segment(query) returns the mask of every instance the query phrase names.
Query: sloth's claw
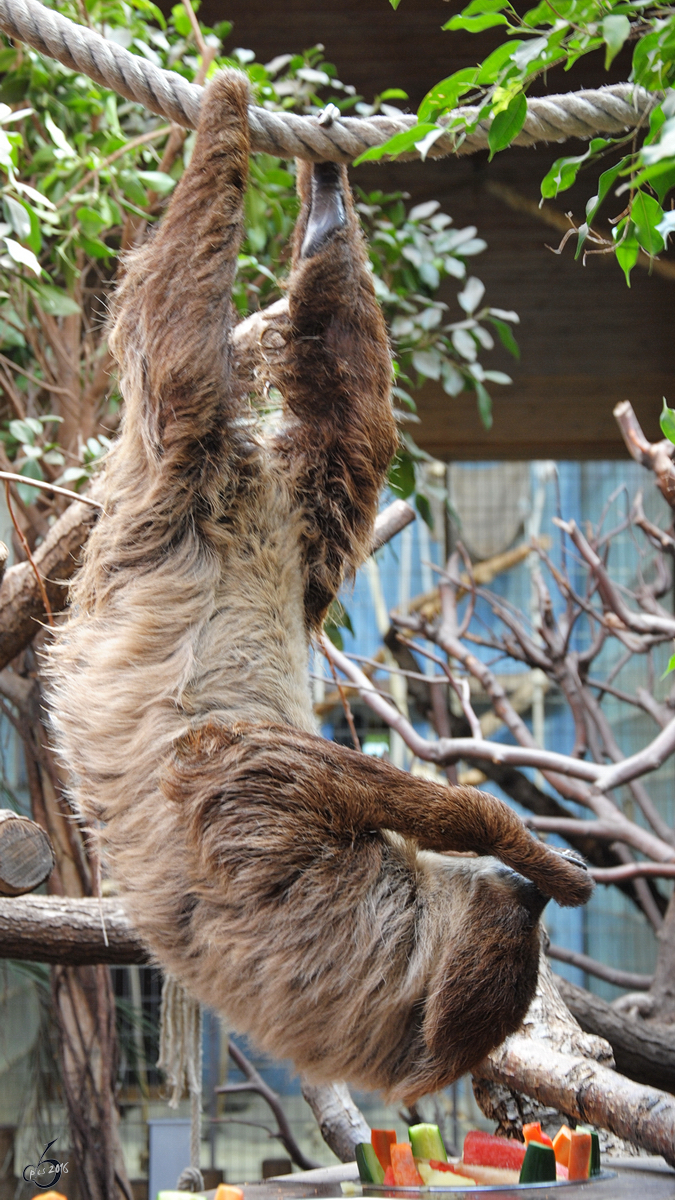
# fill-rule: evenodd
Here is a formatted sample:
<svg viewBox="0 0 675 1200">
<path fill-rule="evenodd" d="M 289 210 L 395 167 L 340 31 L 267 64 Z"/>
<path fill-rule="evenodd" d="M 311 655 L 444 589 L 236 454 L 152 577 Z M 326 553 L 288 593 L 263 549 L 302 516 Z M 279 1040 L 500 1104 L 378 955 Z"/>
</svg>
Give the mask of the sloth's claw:
<svg viewBox="0 0 675 1200">
<path fill-rule="evenodd" d="M 326 162 L 313 164 L 310 211 L 301 250 L 301 259 L 309 258 L 321 251 L 334 234 L 346 226 L 347 220 L 340 167 L 337 163 Z"/>
</svg>

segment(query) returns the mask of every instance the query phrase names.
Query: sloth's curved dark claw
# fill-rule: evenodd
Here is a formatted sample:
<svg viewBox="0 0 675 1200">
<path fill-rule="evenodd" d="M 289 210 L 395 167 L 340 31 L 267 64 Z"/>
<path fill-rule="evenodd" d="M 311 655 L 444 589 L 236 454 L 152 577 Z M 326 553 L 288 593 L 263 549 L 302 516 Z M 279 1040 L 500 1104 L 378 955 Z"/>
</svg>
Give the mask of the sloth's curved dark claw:
<svg viewBox="0 0 675 1200">
<path fill-rule="evenodd" d="M 347 218 L 343 192 L 342 173 L 339 165 L 331 162 L 313 164 L 312 177 L 310 210 L 301 250 L 301 258 L 307 259 L 321 251 L 334 234 L 346 226 Z"/>
</svg>

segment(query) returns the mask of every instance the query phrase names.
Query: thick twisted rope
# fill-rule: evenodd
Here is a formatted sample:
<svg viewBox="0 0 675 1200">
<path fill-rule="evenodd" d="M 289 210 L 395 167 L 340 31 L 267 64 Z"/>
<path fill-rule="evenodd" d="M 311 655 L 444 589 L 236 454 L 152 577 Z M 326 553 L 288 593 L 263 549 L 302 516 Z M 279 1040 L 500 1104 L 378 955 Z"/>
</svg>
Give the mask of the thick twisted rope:
<svg viewBox="0 0 675 1200">
<path fill-rule="evenodd" d="M 36 0 L 0 0 L 0 31 L 23 42 L 160 115 L 188 128 L 196 128 L 203 89 L 106 39 L 87 26 L 78 25 Z M 371 147 L 380 145 L 393 135 L 411 128 L 417 122 L 414 116 L 339 117 L 330 119 L 271 111 L 252 105 L 249 110 L 252 149 L 284 158 L 298 157 L 316 161 L 350 162 Z M 529 100 L 526 122 L 514 144 L 531 146 L 539 142 L 560 142 L 573 137 L 587 139 L 600 133 L 618 134 L 639 124 L 656 101 L 654 95 L 625 83 L 601 88 Z M 457 153 L 471 153 L 486 147 L 489 122 L 482 122 L 459 146 Z M 429 150 L 429 157 L 441 157 L 456 151 L 454 134 L 442 135 Z M 448 121 L 460 114 L 469 119 L 477 110 L 468 107 L 449 114 Z M 419 158 L 418 151 L 410 151 L 403 158 Z"/>
</svg>

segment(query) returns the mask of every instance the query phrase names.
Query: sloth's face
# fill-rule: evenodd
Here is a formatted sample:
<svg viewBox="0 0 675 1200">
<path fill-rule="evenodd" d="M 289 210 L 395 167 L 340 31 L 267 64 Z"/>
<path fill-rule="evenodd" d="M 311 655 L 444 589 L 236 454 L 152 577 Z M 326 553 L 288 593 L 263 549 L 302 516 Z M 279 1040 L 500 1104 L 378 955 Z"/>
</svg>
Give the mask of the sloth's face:
<svg viewBox="0 0 675 1200">
<path fill-rule="evenodd" d="M 461 894 L 455 919 L 446 939 L 447 951 L 431 983 L 424 1022 L 424 1037 L 431 1052 L 447 1058 L 451 1046 L 452 1074 L 456 1078 L 478 1064 L 486 1055 L 519 1027 L 534 996 L 537 981 L 540 949 L 539 918 L 548 900 L 533 883 L 494 858 L 464 859 L 460 870 L 453 870 L 455 886 Z"/>
</svg>

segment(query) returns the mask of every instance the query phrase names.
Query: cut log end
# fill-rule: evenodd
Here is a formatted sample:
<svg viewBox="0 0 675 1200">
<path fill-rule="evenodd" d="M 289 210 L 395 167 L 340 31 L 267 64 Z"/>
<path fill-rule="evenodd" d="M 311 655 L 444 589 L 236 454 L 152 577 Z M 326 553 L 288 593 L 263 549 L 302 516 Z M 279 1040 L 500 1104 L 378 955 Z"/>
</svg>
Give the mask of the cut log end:
<svg viewBox="0 0 675 1200">
<path fill-rule="evenodd" d="M 47 880 L 54 866 L 55 860 L 50 841 L 46 833 L 35 823 L 8 810 L 1 810 L 0 815 L 0 894 L 7 896 L 19 896 L 33 891 Z"/>
</svg>

